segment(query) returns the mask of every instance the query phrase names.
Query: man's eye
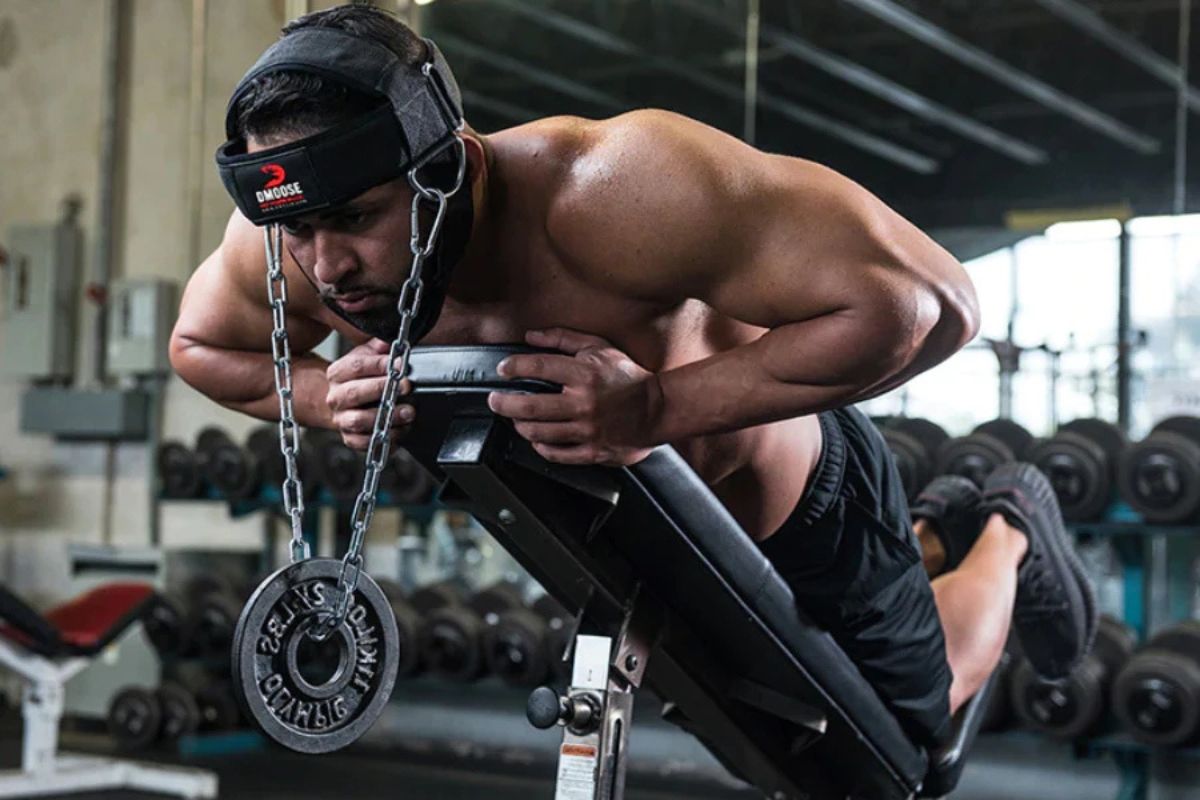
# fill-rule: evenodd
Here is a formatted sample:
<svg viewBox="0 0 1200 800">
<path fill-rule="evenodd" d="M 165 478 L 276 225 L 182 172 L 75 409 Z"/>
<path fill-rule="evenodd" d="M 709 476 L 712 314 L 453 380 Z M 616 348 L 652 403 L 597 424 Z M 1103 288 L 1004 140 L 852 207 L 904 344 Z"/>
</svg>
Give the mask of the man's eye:
<svg viewBox="0 0 1200 800">
<path fill-rule="evenodd" d="M 284 232 L 292 236 L 301 236 L 306 234 L 309 228 L 306 224 L 298 222 L 285 222 L 280 224 Z"/>
<path fill-rule="evenodd" d="M 350 227 L 361 225 L 368 219 L 368 213 L 361 211 L 348 211 L 340 216 L 340 220 L 343 225 Z"/>
</svg>

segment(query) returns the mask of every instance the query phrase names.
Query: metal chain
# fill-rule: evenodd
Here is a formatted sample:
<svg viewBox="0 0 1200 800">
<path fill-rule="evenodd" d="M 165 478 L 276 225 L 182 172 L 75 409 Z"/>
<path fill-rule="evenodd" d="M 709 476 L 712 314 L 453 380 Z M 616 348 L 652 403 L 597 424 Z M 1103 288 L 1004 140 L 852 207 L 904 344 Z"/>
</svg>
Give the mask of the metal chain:
<svg viewBox="0 0 1200 800">
<path fill-rule="evenodd" d="M 282 267 L 282 230 L 280 224 L 272 224 L 264 229 L 267 265 L 267 285 L 273 323 L 271 342 L 275 386 L 280 405 L 279 437 L 286 468 L 286 476 L 282 484 L 282 499 L 284 508 L 290 519 L 292 534 L 290 549 L 292 564 L 310 557 L 310 549 L 303 536 L 302 520 L 304 512 L 303 493 L 297 467 L 297 455 L 299 448 L 299 428 L 294 418 L 291 355 L 286 325 L 287 284 Z"/>
<path fill-rule="evenodd" d="M 387 378 L 367 449 L 363 485 L 355 501 L 351 517 L 353 527 L 350 545 L 343 559 L 332 613 L 309 633 L 318 640 L 326 637 L 344 621 L 362 569 L 365 537 L 375 509 L 378 483 L 388 457 L 391 427 L 397 393 L 407 369 L 411 351 L 410 328 L 419 308 L 423 290 L 422 267 L 435 248 L 446 216 L 449 198 L 463 187 L 466 163 L 465 145 L 457 134 L 453 142 L 458 165 L 455 183 L 449 191 L 423 186 L 416 173 L 424 164 L 417 164 L 408 172 L 408 180 L 414 191 L 410 215 L 411 228 L 410 247 L 412 262 L 409 275 L 402 286 L 397 305 L 400 321 L 397 337 L 391 344 L 387 366 Z M 281 447 L 288 464 L 288 478 L 284 484 L 284 502 L 293 523 L 292 557 L 308 558 L 308 548 L 302 537 L 299 520 L 303 510 L 299 480 L 294 471 L 298 439 L 292 408 L 290 353 L 283 317 L 286 289 L 281 266 L 282 235 L 278 225 L 272 225 L 267 235 L 269 287 L 275 328 L 272 340 L 272 350 L 275 361 L 276 386 L 281 406 Z M 422 201 L 436 204 L 433 221 L 423 243 L 420 214 Z M 285 435 L 285 422 L 291 428 L 292 447 L 290 453 Z M 295 497 L 288 496 L 289 484 L 294 484 Z M 283 290 L 275 292 L 276 281 Z M 281 381 L 281 359 L 284 373 Z"/>
</svg>

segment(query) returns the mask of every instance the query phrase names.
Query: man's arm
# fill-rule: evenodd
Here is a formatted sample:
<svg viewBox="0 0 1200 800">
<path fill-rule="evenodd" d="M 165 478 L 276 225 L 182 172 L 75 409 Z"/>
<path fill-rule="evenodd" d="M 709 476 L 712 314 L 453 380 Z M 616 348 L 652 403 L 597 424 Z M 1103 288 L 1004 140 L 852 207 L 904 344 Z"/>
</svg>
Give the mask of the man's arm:
<svg viewBox="0 0 1200 800">
<path fill-rule="evenodd" d="M 827 168 L 800 159 L 764 154 L 708 126 L 665 112 L 643 110 L 601 124 L 552 209 L 547 229 L 565 259 L 586 275 L 632 297 L 674 303 L 693 297 L 736 319 L 766 329 L 760 338 L 709 358 L 660 373 L 663 412 L 654 444 L 747 427 L 857 402 L 889 390 L 948 357 L 973 337 L 978 325 L 977 299 L 967 274 L 954 258 L 863 188 Z"/>
<path fill-rule="evenodd" d="M 221 405 L 264 420 L 278 420 L 279 414 L 270 349 L 272 319 L 267 297 L 265 258 L 262 231 L 234 212 L 220 247 L 197 268 L 184 291 L 179 317 L 170 340 L 170 357 L 173 368 L 186 382 Z M 329 334 L 329 328 L 302 313 L 307 306 L 303 293 L 312 291 L 294 265 L 285 263 L 289 296 L 288 331 L 293 360 L 294 411 L 301 426 L 332 427 L 326 398 L 328 361 L 307 353 Z"/>
</svg>

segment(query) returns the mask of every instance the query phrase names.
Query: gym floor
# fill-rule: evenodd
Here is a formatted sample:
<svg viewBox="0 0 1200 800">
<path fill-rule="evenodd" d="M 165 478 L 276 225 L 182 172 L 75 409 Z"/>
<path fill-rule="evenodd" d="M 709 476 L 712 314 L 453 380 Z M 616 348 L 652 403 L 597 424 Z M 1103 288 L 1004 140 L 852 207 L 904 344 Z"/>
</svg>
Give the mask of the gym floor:
<svg viewBox="0 0 1200 800">
<path fill-rule="evenodd" d="M 422 681 L 399 686 L 393 702 L 363 741 L 343 752 L 314 758 L 272 747 L 229 755 L 212 755 L 183 760 L 174 752 L 158 750 L 137 758 L 213 770 L 219 776 L 221 797 L 230 800 L 323 800 L 347 796 L 348 786 L 356 800 L 462 800 L 486 797 L 490 800 L 548 800 L 554 797 L 554 754 L 557 738 L 529 727 L 522 712 L 522 691 L 487 684 L 467 689 Z M 1054 785 L 1053 800 L 1088 800 L 1119 796 L 1121 776 L 1110 760 L 1076 760 L 1069 745 L 1030 736 L 982 736 L 954 796 L 960 800 L 1047 800 L 1046 786 Z M 626 799 L 758 800 L 757 792 L 720 785 L 726 776 L 712 773 L 714 766 L 696 742 L 659 719 L 656 701 L 649 696 L 635 708 L 634 745 Z M 84 731 L 69 725 L 62 738 L 63 750 L 114 755 L 112 740 L 100 729 Z M 19 710 L 9 708 L 0 723 L 0 768 L 16 766 L 19 760 Z M 1199 773 L 1159 775 L 1157 800 L 1182 800 L 1194 791 Z M 80 795 L 84 800 L 154 800 L 165 796 L 124 790 Z M 498 769 L 495 754 L 502 745 L 507 753 L 505 766 Z"/>
<path fill-rule="evenodd" d="M 356 800 L 477 800 L 536 800 L 555 796 L 551 771 L 539 776 L 499 775 L 491 771 L 423 765 L 406 758 L 387 759 L 368 749 L 360 748 L 324 757 L 301 756 L 277 749 L 224 757 L 208 757 L 182 763 L 215 771 L 219 775 L 221 796 L 230 800 L 320 800 L 345 797 L 349 788 Z M 1118 795 L 1119 776 L 1107 761 L 1072 762 L 1066 748 L 1047 748 L 1044 741 L 1032 737 L 1026 742 L 984 737 L 954 796 L 963 800 L 1045 800 L 1047 780 L 1055 785 L 1054 800 L 1091 800 Z M 671 798 L 701 798 L 715 800 L 750 800 L 759 796 L 752 791 L 718 790 L 699 795 L 691 784 L 684 792 L 639 786 L 636 778 L 629 780 L 627 800 L 667 800 Z M 106 737 L 68 733 L 63 741 L 66 747 L 81 751 L 112 752 Z M 20 757 L 16 729 L 10 725 L 0 735 L 0 767 L 16 766 Z M 82 800 L 155 800 L 168 796 L 122 790 L 78 795 Z M 1196 784 L 1182 779 L 1173 797 L 1183 799 Z M 181 764 L 177 756 L 172 756 L 169 763 Z"/>
</svg>

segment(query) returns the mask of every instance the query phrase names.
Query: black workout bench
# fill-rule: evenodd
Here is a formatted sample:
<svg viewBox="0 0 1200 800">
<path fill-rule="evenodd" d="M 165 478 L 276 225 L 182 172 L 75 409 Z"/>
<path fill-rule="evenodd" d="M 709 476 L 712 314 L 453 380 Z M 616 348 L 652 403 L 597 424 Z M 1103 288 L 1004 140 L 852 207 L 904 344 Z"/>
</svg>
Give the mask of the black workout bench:
<svg viewBox="0 0 1200 800">
<path fill-rule="evenodd" d="M 664 715 L 697 737 L 729 770 L 774 800 L 798 798 L 860 798 L 874 800 L 942 796 L 955 786 L 993 686 L 991 679 L 958 716 L 953 743 L 937 753 L 913 745 L 887 708 L 832 639 L 806 618 L 786 584 L 722 505 L 673 449 L 661 446 L 640 464 L 624 469 L 557 465 L 547 462 L 485 405 L 489 391 L 548 392 L 558 388 L 544 382 L 503 380 L 494 368 L 508 354 L 535 351 L 523 346 L 415 347 L 409 369 L 418 422 L 402 444 L 439 480 L 442 503 L 471 512 L 576 619 L 581 636 L 576 639 L 574 680 L 565 698 L 541 689 L 531 698 L 530 719 L 565 725 L 558 779 L 590 788 L 592 798 L 612 800 L 622 797 L 633 690 L 647 684 L 666 702 Z"/>
</svg>

